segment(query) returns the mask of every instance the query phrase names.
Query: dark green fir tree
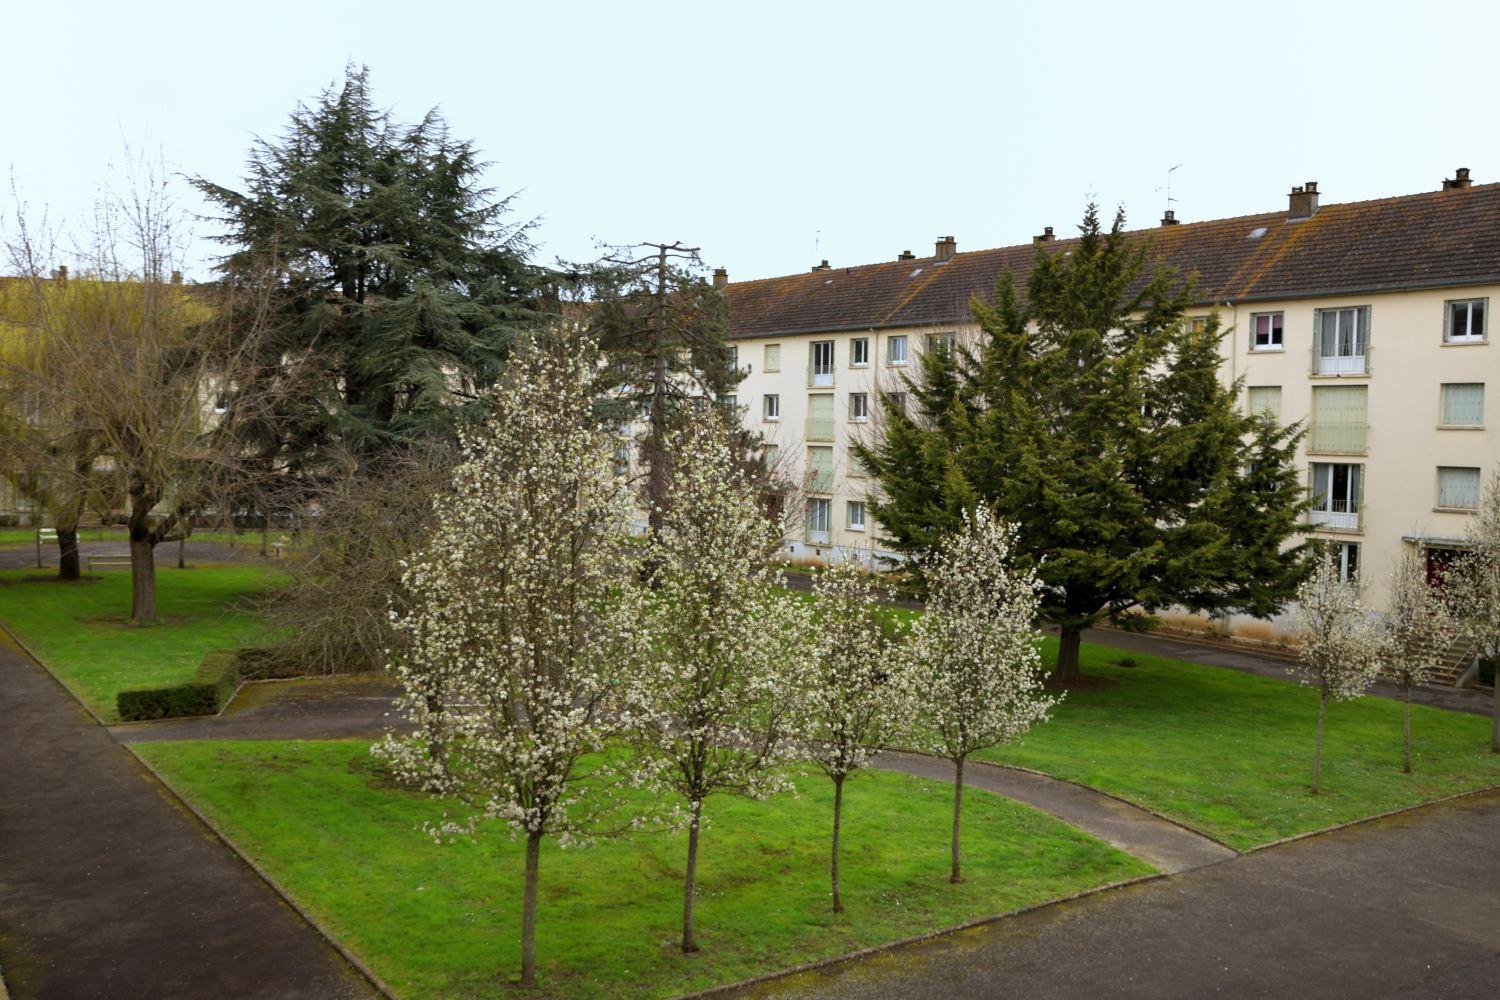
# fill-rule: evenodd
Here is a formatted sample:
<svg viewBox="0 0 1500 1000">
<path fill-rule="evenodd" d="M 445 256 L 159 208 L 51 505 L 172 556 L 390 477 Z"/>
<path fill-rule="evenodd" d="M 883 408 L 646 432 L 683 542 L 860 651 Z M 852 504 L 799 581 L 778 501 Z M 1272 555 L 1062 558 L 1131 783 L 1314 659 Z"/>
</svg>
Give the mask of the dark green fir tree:
<svg viewBox="0 0 1500 1000">
<path fill-rule="evenodd" d="M 1306 504 L 1294 458 L 1301 429 L 1241 412 L 1241 385 L 1220 378 L 1220 330 L 1217 315 L 1195 330 L 1183 316 L 1193 297 L 1191 283 L 1150 262 L 1148 245 L 1124 235 L 1122 213 L 1106 231 L 1091 204 L 1075 241 L 1062 248 L 1040 245 L 1023 295 L 1007 275 L 992 305 L 975 301 L 976 341 L 924 355 L 905 410 L 887 405 L 881 438 L 859 456 L 882 486 L 872 505 L 894 548 L 912 557 L 920 585 L 920 558 L 981 498 L 1019 529 L 1019 549 L 1037 568 L 1046 588 L 1042 612 L 1062 636 L 1054 681 L 1064 684 L 1078 678 L 1081 631 L 1105 619 L 1130 624 L 1169 606 L 1207 613 L 1273 614 L 1289 600 L 1305 573 L 1304 546 L 1294 543 Z"/>
</svg>

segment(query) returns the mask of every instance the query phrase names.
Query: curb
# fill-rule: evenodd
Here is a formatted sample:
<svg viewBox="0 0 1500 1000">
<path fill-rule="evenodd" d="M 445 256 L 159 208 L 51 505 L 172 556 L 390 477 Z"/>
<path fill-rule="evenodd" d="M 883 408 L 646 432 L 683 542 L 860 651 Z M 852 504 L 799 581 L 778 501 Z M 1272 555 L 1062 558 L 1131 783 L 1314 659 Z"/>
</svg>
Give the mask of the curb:
<svg viewBox="0 0 1500 1000">
<path fill-rule="evenodd" d="M 1157 873 L 1111 883 L 959 924 L 938 929 L 762 975 L 678 996 L 677 1000 L 697 1000 L 719 996 L 731 992 L 842 964 L 861 960 L 967 930 L 985 926 L 1031 912 L 1128 887 L 1172 877 L 1164 873 Z"/>
<path fill-rule="evenodd" d="M 177 791 L 154 766 L 143 757 L 129 744 L 119 744 L 146 769 L 171 798 L 191 815 L 228 848 L 286 904 L 311 927 L 382 995 L 390 1000 L 400 1000 L 398 994 L 289 893 L 277 880 L 242 849 L 216 824 Z"/>
</svg>

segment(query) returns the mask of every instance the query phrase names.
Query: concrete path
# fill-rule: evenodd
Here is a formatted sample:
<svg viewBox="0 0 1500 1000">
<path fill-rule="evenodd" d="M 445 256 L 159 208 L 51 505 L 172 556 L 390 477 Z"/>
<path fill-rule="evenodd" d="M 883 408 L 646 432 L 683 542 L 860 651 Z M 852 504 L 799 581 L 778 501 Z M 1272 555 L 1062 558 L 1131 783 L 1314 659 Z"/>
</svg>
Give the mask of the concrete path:
<svg viewBox="0 0 1500 1000">
<path fill-rule="evenodd" d="M 0 962 L 14 1000 L 265 998 L 324 1000 L 375 996 L 365 981 L 314 931 L 229 850 L 168 797 L 152 777 L 52 679 L 7 640 L 0 638 Z"/>
<path fill-rule="evenodd" d="M 971 760 L 965 764 L 965 786 L 981 789 L 1026 803 L 1149 863 L 1166 873 L 1176 873 L 1237 857 L 1236 851 L 1143 809 L 1094 790 L 1037 773 Z M 872 763 L 878 768 L 952 782 L 953 766 L 947 761 L 919 754 L 888 752 L 878 754 Z"/>
<path fill-rule="evenodd" d="M 1251 854 L 1179 875 L 1033 910 L 992 924 L 737 992 L 742 996 L 912 1000 L 1014 997 L 1035 1000 L 1122 998 L 1417 998 L 1492 1000 L 1500 994 L 1500 870 L 1495 861 L 1500 840 L 1500 795 L 1493 792 Z"/>
</svg>

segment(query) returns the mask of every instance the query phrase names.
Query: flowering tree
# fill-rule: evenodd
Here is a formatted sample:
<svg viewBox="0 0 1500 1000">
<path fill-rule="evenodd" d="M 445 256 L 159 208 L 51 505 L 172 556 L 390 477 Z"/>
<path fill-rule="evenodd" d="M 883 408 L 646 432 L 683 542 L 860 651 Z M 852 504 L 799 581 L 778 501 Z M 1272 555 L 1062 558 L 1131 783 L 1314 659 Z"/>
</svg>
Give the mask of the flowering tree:
<svg viewBox="0 0 1500 1000">
<path fill-rule="evenodd" d="M 1365 610 L 1357 584 L 1341 578 L 1337 561 L 1328 553 L 1322 553 L 1315 561 L 1314 571 L 1298 590 L 1295 615 L 1301 679 L 1303 684 L 1318 688 L 1319 704 L 1312 784 L 1312 793 L 1319 792 L 1325 716 L 1328 703 L 1362 696 L 1380 671 L 1386 651 L 1386 636 Z"/>
<path fill-rule="evenodd" d="M 427 827 L 438 840 L 475 832 L 483 820 L 498 820 L 525 840 L 521 983 L 535 986 L 535 925 L 540 844 L 545 835 L 556 834 L 563 844 L 592 831 L 601 802 L 586 795 L 605 781 L 582 782 L 603 766 L 597 754 L 617 726 L 618 708 L 611 702 L 621 674 L 646 640 L 634 602 L 636 587 L 621 584 L 625 524 L 630 513 L 629 497 L 612 475 L 614 441 L 594 417 L 592 383 L 599 357 L 588 343 L 560 332 L 543 335 L 517 358 L 491 400 L 491 412 L 481 429 L 464 437 L 466 459 L 455 471 L 452 491 L 435 499 L 435 530 L 430 541 L 409 560 L 403 579 L 410 600 L 406 612 L 393 615 L 404 642 L 392 665 L 405 690 L 399 703 L 416 726 L 412 736 L 389 735 L 376 751 L 406 780 L 462 805 L 464 814 Z"/>
<path fill-rule="evenodd" d="M 919 692 L 918 732 L 926 735 L 927 748 L 955 764 L 955 781 L 951 849 L 951 882 L 961 882 L 960 835 L 965 760 L 971 753 L 1013 740 L 1044 719 L 1059 699 L 1042 693 L 1040 637 L 1034 625 L 1039 608 L 1040 583 L 1031 569 L 1020 570 L 1013 564 L 1014 529 L 981 503 L 965 513 L 960 528 L 943 539 L 939 551 L 930 556 L 926 573 L 929 589 L 926 613 L 915 622 L 905 648 L 913 683 Z"/>
<path fill-rule="evenodd" d="M 1487 483 L 1479 510 L 1471 521 L 1467 536 L 1468 548 L 1450 569 L 1445 581 L 1450 611 L 1465 633 L 1477 641 L 1483 653 L 1494 658 L 1500 652 L 1500 470 Z M 1492 726 L 1491 751 L 1500 754 L 1500 676 L 1494 684 L 1495 697 Z"/>
<path fill-rule="evenodd" d="M 1385 619 L 1389 657 L 1385 672 L 1403 689 L 1404 712 L 1403 721 L 1404 770 L 1408 774 L 1412 769 L 1410 710 L 1412 688 L 1428 681 L 1440 662 L 1445 649 L 1452 638 L 1452 628 L 1444 600 L 1427 579 L 1425 561 L 1417 549 L 1408 547 L 1398 558 L 1389 577 L 1389 609 Z"/>
<path fill-rule="evenodd" d="M 796 728 L 807 754 L 834 783 L 834 798 L 831 864 L 833 912 L 843 912 L 840 888 L 840 838 L 844 783 L 851 774 L 867 765 L 879 746 L 889 743 L 906 731 L 914 704 L 912 692 L 876 604 L 871 576 L 855 562 L 835 564 L 815 581 L 814 643 L 805 692 L 797 707 Z"/>
<path fill-rule="evenodd" d="M 807 633 L 810 616 L 805 604 L 778 591 L 779 576 L 768 568 L 767 559 L 780 543 L 781 526 L 765 513 L 751 475 L 739 456 L 725 415 L 707 408 L 667 435 L 672 462 L 658 534 L 650 541 L 647 565 L 652 566 L 654 590 L 643 620 L 654 640 L 650 664 L 634 677 L 631 700 L 638 741 L 638 761 L 660 786 L 683 799 L 688 837 L 682 940 L 683 952 L 695 952 L 694 917 L 697 860 L 704 801 L 718 791 L 765 798 L 788 783 L 782 766 L 793 757 L 788 716 L 800 686 L 799 648 Z"/>
</svg>

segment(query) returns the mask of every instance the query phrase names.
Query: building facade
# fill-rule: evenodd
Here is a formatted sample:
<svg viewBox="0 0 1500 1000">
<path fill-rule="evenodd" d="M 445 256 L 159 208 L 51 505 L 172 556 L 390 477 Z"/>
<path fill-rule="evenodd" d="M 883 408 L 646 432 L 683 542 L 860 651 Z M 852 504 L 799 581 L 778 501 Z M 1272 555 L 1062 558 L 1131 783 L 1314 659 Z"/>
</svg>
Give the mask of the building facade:
<svg viewBox="0 0 1500 1000">
<path fill-rule="evenodd" d="M 1500 184 L 1472 185 L 1463 169 L 1437 191 L 1367 202 L 1321 205 L 1316 182 L 1293 188 L 1285 211 L 1181 225 L 1169 212 L 1160 227 L 1129 234 L 1148 243 L 1151 258 L 1195 277 L 1198 296 L 1191 317 L 1220 316 L 1224 379 L 1243 381 L 1242 404 L 1307 428 L 1299 453 L 1313 502 L 1306 534 L 1335 543 L 1344 570 L 1364 582 L 1373 606 L 1383 606 L 1386 574 L 1404 545 L 1421 547 L 1434 571 L 1458 548 L 1500 450 L 1500 433 L 1486 417 L 1487 395 L 1500 393 L 1500 349 L 1491 344 L 1490 306 L 1500 300 Z M 877 391 L 898 392 L 918 353 L 946 340 L 974 337 L 970 297 L 990 298 L 1007 269 L 1023 285 L 1037 251 L 1067 253 L 1072 241 L 1057 240 L 1050 228 L 1027 245 L 959 254 L 951 236 L 937 241 L 933 254 L 844 269 L 821 264 L 804 274 L 734 284 L 717 275 L 733 306 L 733 329 L 740 367 L 748 372 L 736 400 L 747 426 L 763 435 L 777 464 L 807 485 L 807 523 L 787 541 L 791 554 L 816 558 L 870 557 L 882 553 L 880 529 L 867 508 L 875 487 L 849 449 L 879 421 Z M 1270 639 L 1286 622 L 1226 622 L 1233 631 Z"/>
</svg>

